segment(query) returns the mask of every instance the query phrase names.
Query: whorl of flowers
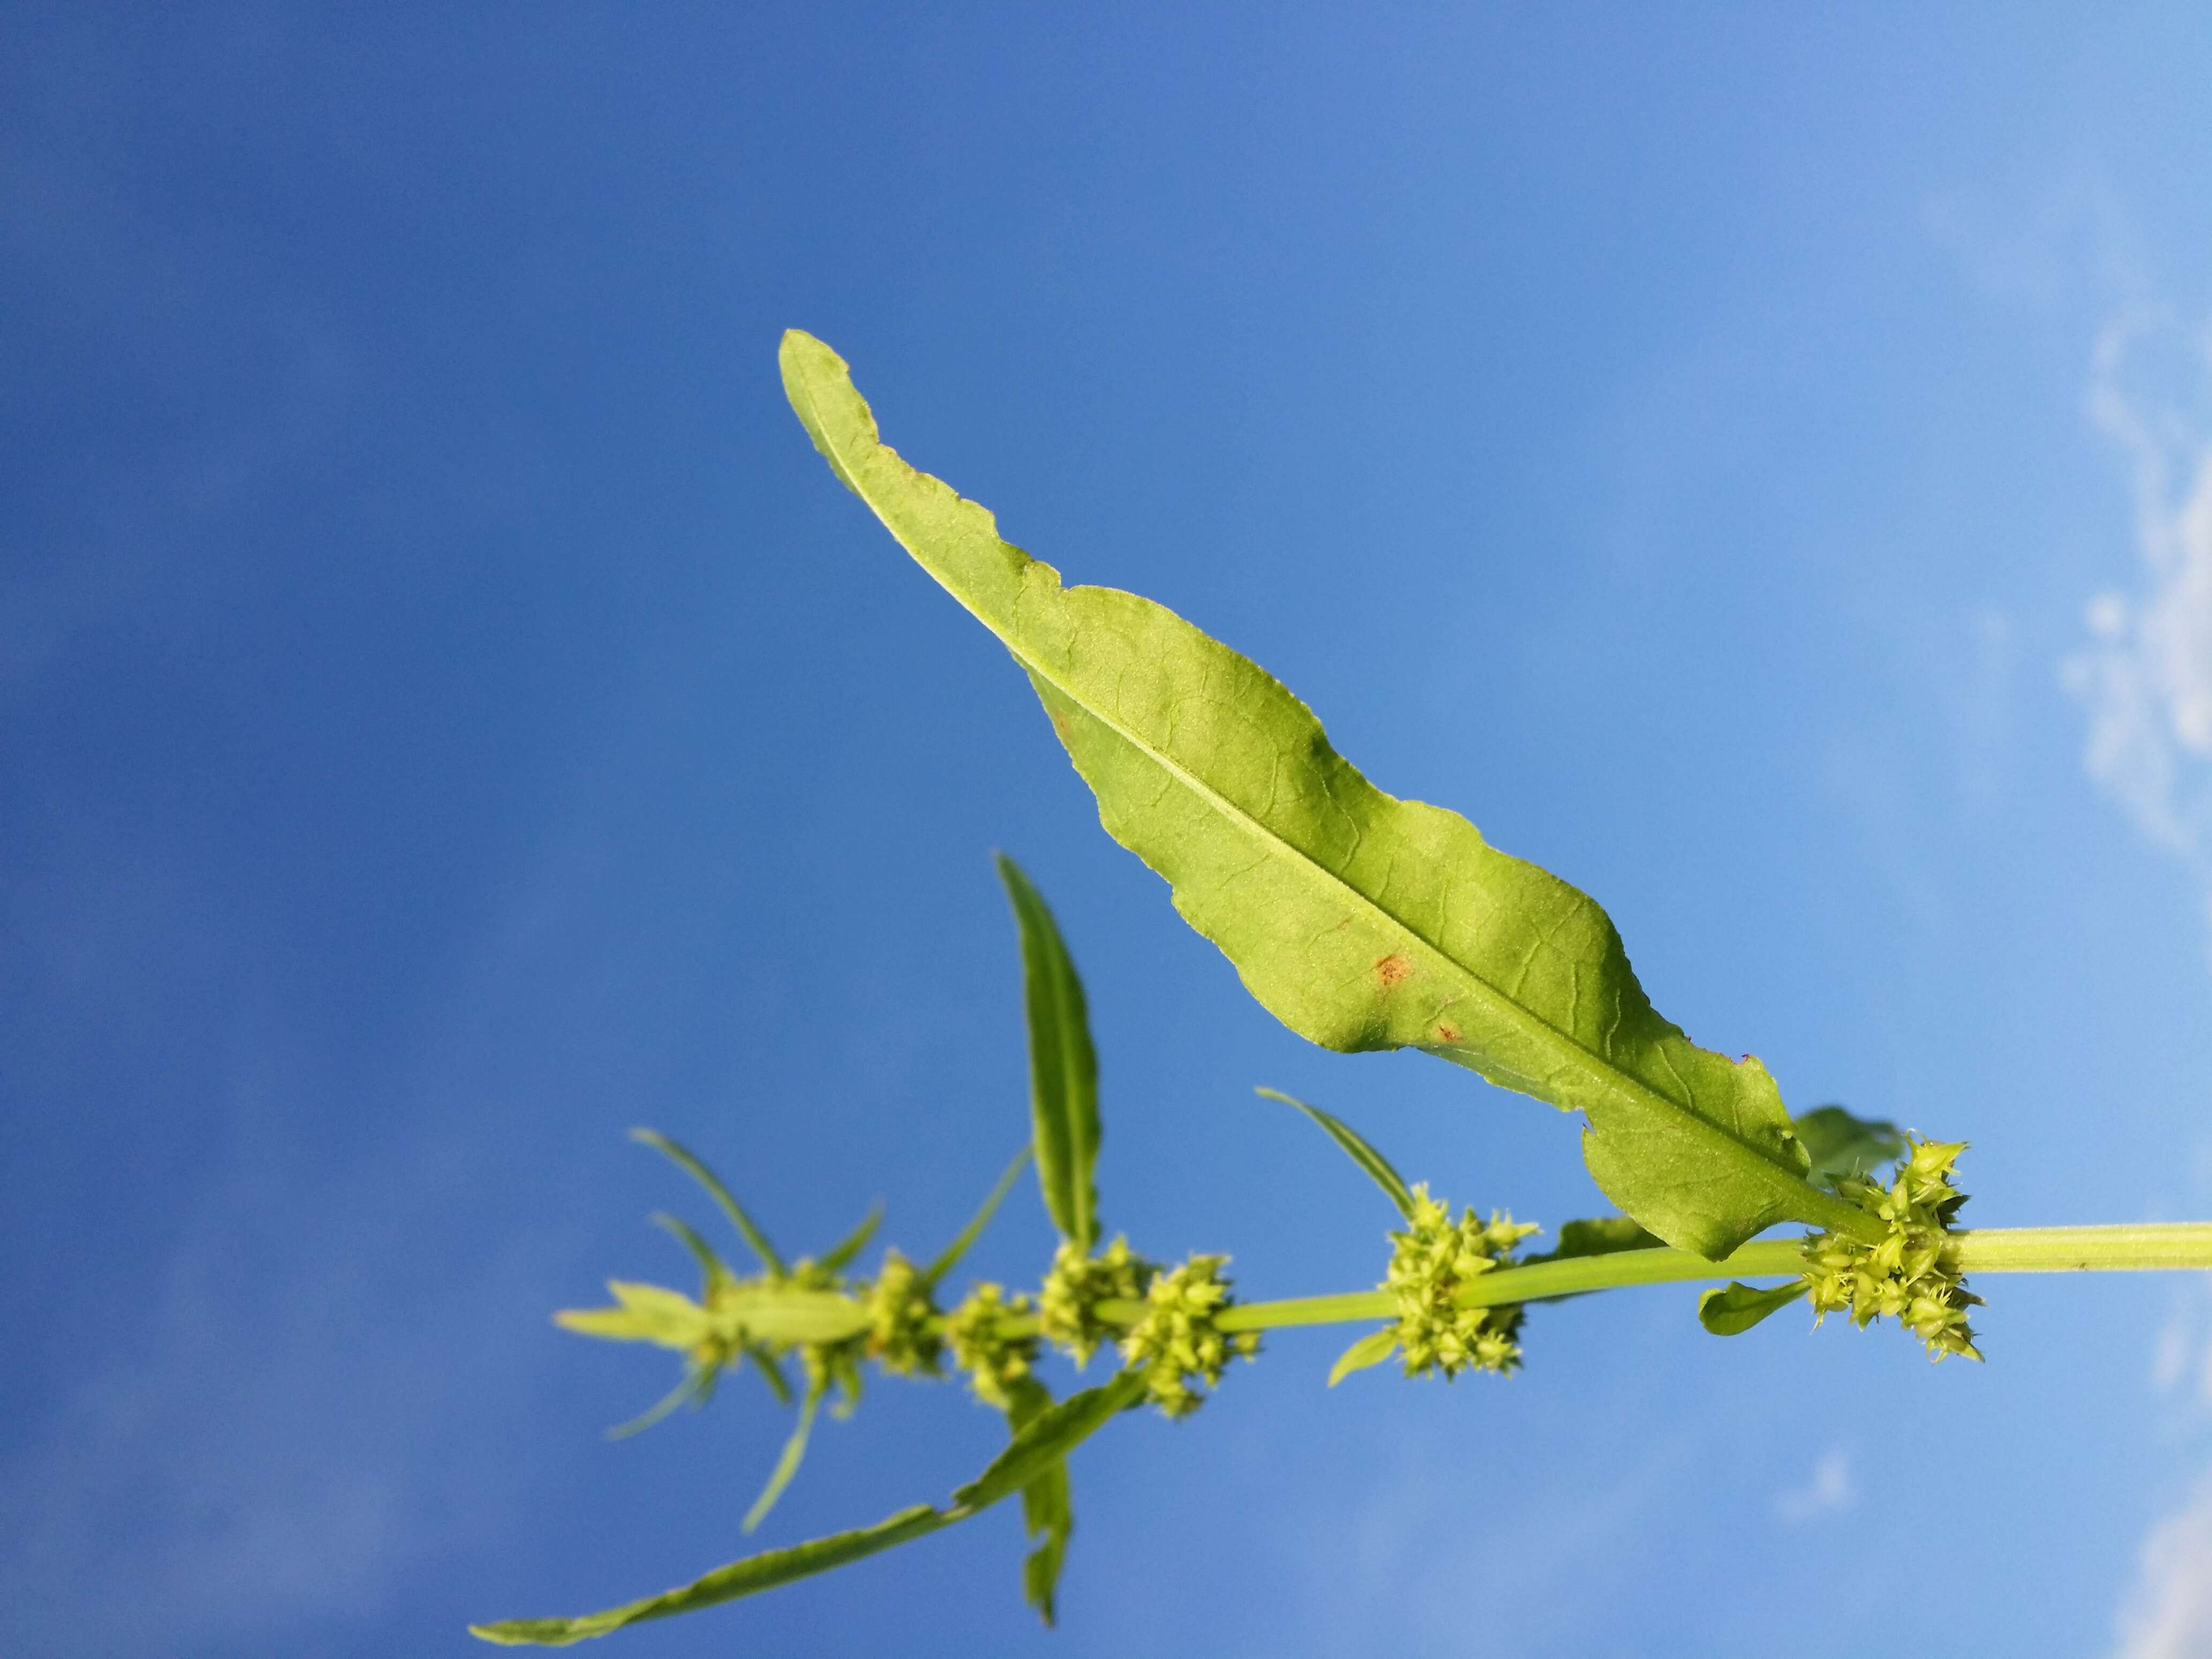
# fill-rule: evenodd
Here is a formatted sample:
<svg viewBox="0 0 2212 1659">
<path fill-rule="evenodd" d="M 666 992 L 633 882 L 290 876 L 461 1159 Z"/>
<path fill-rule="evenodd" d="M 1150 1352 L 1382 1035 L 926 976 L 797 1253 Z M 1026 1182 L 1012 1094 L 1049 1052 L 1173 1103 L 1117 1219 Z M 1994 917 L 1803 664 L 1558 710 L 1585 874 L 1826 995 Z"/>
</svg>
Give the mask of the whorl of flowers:
<svg viewBox="0 0 2212 1659">
<path fill-rule="evenodd" d="M 1099 1319 L 1097 1310 L 1101 1302 L 1140 1300 L 1158 1268 L 1131 1252 L 1125 1237 L 1118 1236 L 1104 1251 L 1093 1257 L 1072 1240 L 1060 1243 L 1042 1286 L 1038 1306 L 1041 1333 L 1048 1342 L 1067 1352 L 1079 1368 L 1085 1365 L 1098 1346 L 1115 1339 L 1117 1328 Z"/>
<path fill-rule="evenodd" d="M 1035 1334 L 1009 1334 L 1002 1328 L 1007 1322 L 1029 1315 L 1032 1307 L 1027 1294 L 1007 1295 L 999 1284 L 980 1283 L 946 1318 L 945 1334 L 957 1365 L 966 1373 L 977 1399 L 1001 1411 L 1010 1408 L 1012 1385 L 1030 1376 L 1039 1346 Z"/>
<path fill-rule="evenodd" d="M 1120 1340 L 1119 1348 L 1127 1366 L 1145 1375 L 1146 1395 L 1171 1419 L 1188 1416 L 1207 1397 L 1200 1389 L 1217 1386 L 1231 1355 L 1255 1358 L 1260 1346 L 1257 1332 L 1223 1333 L 1216 1322 L 1230 1304 L 1230 1289 L 1219 1271 L 1229 1259 L 1224 1255 L 1195 1255 L 1175 1269 L 1153 1275 L 1145 1293 L 1145 1311 Z"/>
<path fill-rule="evenodd" d="M 1405 1231 L 1393 1231 L 1394 1251 L 1383 1288 L 1394 1293 L 1399 1310 L 1395 1332 L 1408 1377 L 1437 1370 L 1449 1380 L 1467 1368 L 1506 1373 L 1521 1364 L 1516 1336 L 1523 1315 L 1520 1306 L 1465 1307 L 1455 1299 L 1462 1287 L 1509 1261 L 1513 1246 L 1541 1229 L 1532 1224 L 1516 1224 L 1509 1213 L 1493 1212 L 1486 1223 L 1469 1206 L 1454 1224 L 1448 1206 L 1430 1197 L 1425 1183 L 1412 1188 L 1413 1213 Z"/>
<path fill-rule="evenodd" d="M 1951 1182 L 1953 1167 L 1966 1143 L 1935 1143 L 1908 1135 L 1909 1152 L 1887 1188 L 1863 1179 L 1838 1182 L 1838 1191 L 1887 1224 L 1887 1237 L 1871 1245 L 1831 1231 L 1814 1235 L 1805 1241 L 1803 1273 L 1817 1320 L 1831 1311 L 1845 1312 L 1862 1328 L 1884 1314 L 1893 1317 L 1922 1340 L 1935 1362 L 1955 1354 L 1979 1360 L 1966 1310 L 1983 1300 L 1966 1290 L 1948 1227 L 1966 1198 Z"/>
</svg>

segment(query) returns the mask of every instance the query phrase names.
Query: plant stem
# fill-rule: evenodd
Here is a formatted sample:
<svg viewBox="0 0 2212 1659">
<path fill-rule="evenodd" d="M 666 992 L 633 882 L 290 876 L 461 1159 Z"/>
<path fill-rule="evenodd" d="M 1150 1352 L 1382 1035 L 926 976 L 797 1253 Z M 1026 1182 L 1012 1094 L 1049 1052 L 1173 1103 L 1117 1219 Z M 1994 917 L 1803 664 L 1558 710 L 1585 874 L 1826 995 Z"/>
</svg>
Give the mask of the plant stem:
<svg viewBox="0 0 2212 1659">
<path fill-rule="evenodd" d="M 1954 1235 L 1962 1269 L 1969 1273 L 2212 1269 L 2212 1222 L 1968 1231 Z M 1717 1262 L 1688 1251 L 1662 1248 L 1624 1251 L 1498 1269 L 1465 1285 L 1457 1299 L 1466 1306 L 1500 1305 L 1654 1284 L 1796 1276 L 1802 1264 L 1799 1239 L 1790 1238 L 1750 1243 Z M 1395 1301 L 1388 1291 L 1373 1291 L 1237 1304 L 1220 1316 L 1219 1328 L 1233 1332 L 1335 1323 L 1381 1322 L 1395 1317 Z M 1098 1304 L 1097 1316 L 1107 1324 L 1133 1325 L 1144 1310 L 1142 1302 L 1114 1300 Z M 1009 1335 L 1034 1334 L 1037 1321 L 1029 1316 L 1005 1321 L 1000 1328 Z"/>
</svg>

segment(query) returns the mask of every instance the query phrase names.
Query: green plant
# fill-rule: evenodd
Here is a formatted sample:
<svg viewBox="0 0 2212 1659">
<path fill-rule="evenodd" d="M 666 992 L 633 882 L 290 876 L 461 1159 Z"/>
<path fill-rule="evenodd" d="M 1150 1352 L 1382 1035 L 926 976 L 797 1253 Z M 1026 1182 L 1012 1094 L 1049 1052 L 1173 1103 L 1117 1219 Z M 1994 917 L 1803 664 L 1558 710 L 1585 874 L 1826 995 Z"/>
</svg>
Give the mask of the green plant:
<svg viewBox="0 0 2212 1659">
<path fill-rule="evenodd" d="M 1117 1414 L 1147 1402 L 1186 1417 L 1270 1328 L 1337 1322 L 1364 1327 L 1328 1379 L 1399 1356 L 1407 1376 L 1517 1369 L 1525 1308 L 1554 1297 L 1671 1281 L 1723 1281 L 1699 1297 L 1698 1317 L 1715 1334 L 1737 1334 L 1801 1297 L 1862 1325 L 1891 1316 L 1941 1358 L 1977 1358 L 1967 1274 L 2212 1266 L 2212 1224 L 1959 1231 L 1958 1144 L 1930 1142 L 1828 1105 L 1793 1118 L 1762 1065 L 1699 1049 L 1651 1007 L 1604 912 L 1572 886 L 1492 847 L 1455 813 L 1382 794 L 1332 750 L 1312 713 L 1259 667 L 1147 599 L 1111 590 L 1063 587 L 1055 571 L 999 538 L 991 515 L 889 450 L 836 354 L 797 331 L 782 346 L 786 391 L 817 449 L 921 564 L 1006 645 L 1026 672 L 1111 834 L 1169 882 L 1177 909 L 1229 957 L 1255 997 L 1294 1031 L 1340 1051 L 1417 1047 L 1585 1119 L 1583 1158 L 1620 1214 L 1564 1223 L 1549 1252 L 1516 1254 L 1537 1228 L 1500 1212 L 1451 1212 L 1337 1117 L 1289 1097 L 1375 1181 L 1402 1219 L 1375 1290 L 1238 1305 L 1213 1255 L 1166 1269 L 1102 1237 L 1092 1171 L 1099 1140 L 1095 1064 L 1080 981 L 1049 911 L 1017 866 L 1000 861 L 1022 942 L 1031 1085 L 1031 1139 L 965 1230 L 925 1269 L 888 1250 L 872 1280 L 849 1272 L 877 1226 L 873 1214 L 824 1256 L 787 1265 L 718 1179 L 683 1147 L 638 1132 L 705 1185 L 761 1265 L 741 1276 L 684 1223 L 661 1218 L 700 1263 L 699 1294 L 618 1282 L 613 1307 L 557 1316 L 572 1330 L 676 1349 L 686 1366 L 678 1389 L 625 1432 L 710 1394 L 720 1373 L 750 1364 L 799 1421 L 745 1527 L 753 1528 L 793 1477 L 821 1405 L 857 1402 L 864 1363 L 900 1377 L 940 1377 L 947 1360 L 1009 1424 L 1006 1449 L 945 1504 L 905 1508 L 873 1526 L 747 1558 L 676 1590 L 592 1614 L 473 1626 L 493 1642 L 560 1644 L 763 1590 L 923 1537 L 1019 1493 L 1033 1547 L 1024 1569 L 1027 1595 L 1048 1622 L 1072 1524 L 1066 1455 Z M 1036 1296 L 981 1284 L 947 1310 L 935 1294 L 1031 1157 L 1060 1245 Z M 1083 1363 L 1109 1345 L 1121 1363 L 1109 1380 L 1055 1401 L 1036 1369 L 1047 1347 Z M 1811 1231 L 1763 1243 L 1756 1236 L 1791 1222 Z"/>
</svg>

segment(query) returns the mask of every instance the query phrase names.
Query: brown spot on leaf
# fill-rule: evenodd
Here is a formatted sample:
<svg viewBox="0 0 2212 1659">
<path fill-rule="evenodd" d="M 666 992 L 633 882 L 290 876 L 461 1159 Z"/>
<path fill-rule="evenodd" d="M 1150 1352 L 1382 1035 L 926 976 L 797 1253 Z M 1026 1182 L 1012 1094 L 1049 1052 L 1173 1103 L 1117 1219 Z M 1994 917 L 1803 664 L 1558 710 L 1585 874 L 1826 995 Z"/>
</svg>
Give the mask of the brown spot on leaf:
<svg viewBox="0 0 2212 1659">
<path fill-rule="evenodd" d="M 1411 976 L 1413 969 L 1409 958 L 1401 952 L 1394 952 L 1378 960 L 1374 966 L 1374 973 L 1379 983 L 1385 988 L 1394 988 Z"/>
<path fill-rule="evenodd" d="M 1440 1023 L 1435 1030 L 1438 1041 L 1449 1044 L 1457 1043 L 1462 1036 L 1462 1032 L 1456 1027 L 1448 1023 Z"/>
</svg>

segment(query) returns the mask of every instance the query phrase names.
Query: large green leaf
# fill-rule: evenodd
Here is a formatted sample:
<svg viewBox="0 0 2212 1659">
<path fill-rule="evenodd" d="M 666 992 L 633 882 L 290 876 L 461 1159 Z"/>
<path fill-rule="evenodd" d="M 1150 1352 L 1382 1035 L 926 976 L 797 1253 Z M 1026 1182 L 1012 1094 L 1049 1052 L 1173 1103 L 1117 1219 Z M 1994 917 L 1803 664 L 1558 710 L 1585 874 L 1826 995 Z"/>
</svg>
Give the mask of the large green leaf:
<svg viewBox="0 0 2212 1659">
<path fill-rule="evenodd" d="M 1340 1051 L 1419 1047 L 1560 1108 L 1586 1112 L 1585 1158 L 1600 1187 L 1624 1210 L 1669 1243 L 1717 1258 L 1767 1226 L 1789 1218 L 1864 1231 L 1862 1213 L 1811 1185 L 1778 1089 L 1762 1065 L 1699 1049 L 1650 1007 L 1607 917 L 1589 897 L 1542 870 L 1494 849 L 1458 814 L 1382 793 L 1334 752 L 1313 714 L 1262 669 L 1148 599 L 1110 589 L 1062 586 L 1058 572 L 999 538 L 992 514 L 885 447 L 843 362 L 820 341 L 793 330 L 781 349 L 787 396 L 818 449 L 923 568 L 1001 641 L 1027 672 L 1111 833 L 1169 881 L 1181 914 L 1227 954 L 1257 1000 L 1302 1036 Z"/>
<path fill-rule="evenodd" d="M 1024 1001 L 1028 1036 L 1035 1155 L 1045 1204 L 1060 1233 L 1087 1252 L 1097 1241 L 1097 1222 L 1093 1170 L 1101 1135 L 1097 1100 L 1097 1065 L 1082 985 L 1049 909 L 1017 864 L 1001 852 L 995 860 L 1018 921 L 1024 967 Z"/>
</svg>

